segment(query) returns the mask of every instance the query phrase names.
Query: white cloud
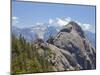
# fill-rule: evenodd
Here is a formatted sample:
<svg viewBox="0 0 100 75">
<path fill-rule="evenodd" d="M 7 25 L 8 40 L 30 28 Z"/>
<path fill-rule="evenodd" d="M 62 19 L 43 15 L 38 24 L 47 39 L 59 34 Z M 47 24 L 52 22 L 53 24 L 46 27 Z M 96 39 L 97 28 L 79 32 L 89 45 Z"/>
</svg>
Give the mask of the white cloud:
<svg viewBox="0 0 100 75">
<path fill-rule="evenodd" d="M 78 26 L 79 24 L 84 31 L 88 31 L 94 33 L 95 33 L 95 26 L 93 25 L 88 24 L 84 23 L 81 23 L 77 21 L 74 22 L 78 23 Z"/>
<path fill-rule="evenodd" d="M 57 23 L 59 26 L 63 26 L 68 24 L 71 20 L 71 18 L 67 17 L 69 18 L 62 18 L 64 19 L 59 18 L 55 18 L 57 19 Z"/>
<path fill-rule="evenodd" d="M 51 24 L 55 21 L 54 20 L 50 18 L 48 23 Z"/>
<path fill-rule="evenodd" d="M 12 20 L 17 20 L 19 18 L 15 16 L 14 17 L 13 15 Z"/>
<path fill-rule="evenodd" d="M 88 30 L 92 27 L 91 26 L 90 24 L 84 24 L 82 25 L 84 29 L 84 30 Z"/>
<path fill-rule="evenodd" d="M 12 25 L 17 25 L 19 22 L 19 18 L 15 16 L 13 16 L 12 19 Z"/>
<path fill-rule="evenodd" d="M 71 17 L 67 17 L 66 19 L 65 17 L 65 21 L 70 22 L 71 21 Z"/>
<path fill-rule="evenodd" d="M 95 26 L 94 25 L 86 24 L 82 24 L 83 28 L 83 30 L 93 32 L 91 33 L 95 33 Z"/>
<path fill-rule="evenodd" d="M 80 21 L 75 21 L 77 24 L 81 26 L 83 24 L 79 22 Z"/>
<path fill-rule="evenodd" d="M 36 25 L 42 25 L 45 24 L 41 22 L 37 22 Z"/>
</svg>

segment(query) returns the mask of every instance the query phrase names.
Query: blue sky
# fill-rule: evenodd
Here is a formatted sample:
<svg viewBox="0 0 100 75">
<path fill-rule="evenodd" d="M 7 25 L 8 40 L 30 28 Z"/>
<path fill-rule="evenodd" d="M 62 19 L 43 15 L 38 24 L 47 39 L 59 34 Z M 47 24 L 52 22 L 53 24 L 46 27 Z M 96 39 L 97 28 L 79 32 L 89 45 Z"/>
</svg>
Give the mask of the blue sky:
<svg viewBox="0 0 100 75">
<path fill-rule="evenodd" d="M 16 23 L 15 25 L 19 27 L 26 27 L 34 25 L 38 22 L 40 22 L 49 23 L 47 22 L 51 19 L 54 20 L 58 18 L 61 19 L 67 18 L 71 18 L 71 20 L 73 20 L 77 21 L 81 23 L 86 27 L 93 27 L 89 29 L 91 29 L 95 27 L 95 6 L 91 6 L 75 5 L 62 4 L 58 4 L 42 3 L 26 2 L 13 2 L 12 5 L 12 16 L 14 20 L 12 20 Z"/>
</svg>

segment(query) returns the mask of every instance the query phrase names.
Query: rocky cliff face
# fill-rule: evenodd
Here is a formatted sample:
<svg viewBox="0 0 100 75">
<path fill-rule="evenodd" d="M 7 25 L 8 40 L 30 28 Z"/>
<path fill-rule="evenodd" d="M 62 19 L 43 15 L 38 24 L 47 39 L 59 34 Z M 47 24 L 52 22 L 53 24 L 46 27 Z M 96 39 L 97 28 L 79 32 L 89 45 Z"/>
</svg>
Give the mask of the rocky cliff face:
<svg viewBox="0 0 100 75">
<path fill-rule="evenodd" d="M 46 41 L 45 41 L 42 39 L 37 39 L 35 40 L 31 43 L 26 42 L 24 38 L 22 37 L 17 38 L 13 36 L 12 45 L 12 72 L 15 73 L 25 73 L 42 72 L 46 72 L 61 71 L 82 70 L 86 70 L 95 69 L 96 67 L 96 53 L 95 49 L 89 41 L 86 36 L 84 32 L 78 24 L 74 22 L 69 22 L 69 24 L 65 25 L 59 32 L 55 37 L 51 37 Z"/>
<path fill-rule="evenodd" d="M 39 54 L 42 58 L 43 56 L 45 60 L 46 59 L 48 62 L 49 63 L 52 65 L 52 71 L 64 71 L 73 70 L 77 70 L 81 69 L 81 67 L 77 62 L 75 58 L 74 60 L 74 58 L 69 51 L 65 51 L 64 49 L 61 49 L 57 47 L 54 45 L 47 43 L 42 40 L 39 39 L 39 40 L 35 42 L 34 46 L 37 50 L 38 52 L 38 56 Z"/>
<path fill-rule="evenodd" d="M 36 44 L 38 49 L 38 47 L 43 51 L 38 52 L 41 53 L 38 55 L 46 55 L 44 59 L 46 58 L 50 64 L 52 64 L 54 70 L 52 71 L 58 71 L 73 70 L 79 70 L 94 69 L 96 68 L 96 53 L 95 49 L 89 41 L 86 36 L 84 32 L 78 24 L 74 22 L 69 22 L 69 24 L 68 24 L 62 28 L 58 34 L 53 38 L 51 38 L 46 42 L 45 42 L 42 40 L 40 40 L 36 41 L 35 46 Z M 49 52 L 48 50 L 46 51 L 44 50 L 47 49 L 49 49 Z M 49 54 L 44 53 L 47 52 Z"/>
<path fill-rule="evenodd" d="M 67 61 L 71 64 L 70 65 L 74 67 L 75 65 L 79 65 L 80 67 L 80 69 L 94 69 L 96 68 L 95 64 L 96 66 L 96 52 L 94 48 L 89 41 L 85 35 L 85 34 L 81 28 L 78 24 L 74 22 L 70 22 L 70 23 L 63 27 L 57 35 L 57 36 L 53 38 L 48 40 L 47 42 L 52 44 L 61 49 L 63 49 L 64 52 L 60 52 L 67 58 L 65 59 L 69 59 L 68 56 L 65 55 L 66 52 L 69 52 L 71 57 L 72 57 L 73 60 L 75 60 L 75 62 L 69 61 L 71 60 Z"/>
</svg>

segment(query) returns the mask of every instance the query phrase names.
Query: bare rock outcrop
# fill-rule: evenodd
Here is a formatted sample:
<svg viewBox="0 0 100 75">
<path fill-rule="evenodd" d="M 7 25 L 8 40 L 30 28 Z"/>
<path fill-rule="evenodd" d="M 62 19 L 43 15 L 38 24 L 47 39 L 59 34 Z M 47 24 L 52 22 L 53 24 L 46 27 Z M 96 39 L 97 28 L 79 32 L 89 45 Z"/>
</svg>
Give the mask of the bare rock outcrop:
<svg viewBox="0 0 100 75">
<path fill-rule="evenodd" d="M 72 21 L 70 22 L 68 23 L 70 24 L 65 25 L 60 31 L 57 35 L 58 36 L 54 37 L 51 41 L 49 38 L 48 43 L 50 43 L 58 47 L 59 48 L 65 50 L 60 53 L 63 53 L 66 58 L 68 59 L 70 59 L 69 62 L 71 65 L 71 66 L 75 65 L 76 62 L 81 68 L 82 69 L 95 69 L 96 67 L 96 53 L 95 49 L 89 41 L 86 36 L 84 32 L 80 26 L 76 23 Z M 67 57 L 69 56 L 66 56 L 66 52 L 69 52 L 71 57 L 74 58 L 72 59 L 76 61 L 74 62 L 72 62 L 70 58 Z"/>
</svg>

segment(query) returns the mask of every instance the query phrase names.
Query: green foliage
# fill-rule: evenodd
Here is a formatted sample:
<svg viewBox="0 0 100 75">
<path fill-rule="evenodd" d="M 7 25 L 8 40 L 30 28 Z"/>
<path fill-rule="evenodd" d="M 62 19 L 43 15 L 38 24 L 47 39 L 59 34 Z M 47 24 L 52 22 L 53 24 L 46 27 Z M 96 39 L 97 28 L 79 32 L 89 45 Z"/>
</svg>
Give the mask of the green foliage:
<svg viewBox="0 0 100 75">
<path fill-rule="evenodd" d="M 46 58 L 49 54 L 48 54 L 50 50 L 49 48 L 42 49 L 46 52 L 45 53 L 43 56 L 40 56 L 38 52 L 38 48 L 35 47 L 34 44 L 26 42 L 26 41 L 20 34 L 20 38 L 19 36 L 18 38 L 13 35 L 12 36 L 12 59 L 11 64 L 12 62 L 11 67 L 12 74 L 17 74 L 28 73 L 39 72 L 43 72 L 52 71 L 52 65 L 48 62 Z"/>
</svg>

